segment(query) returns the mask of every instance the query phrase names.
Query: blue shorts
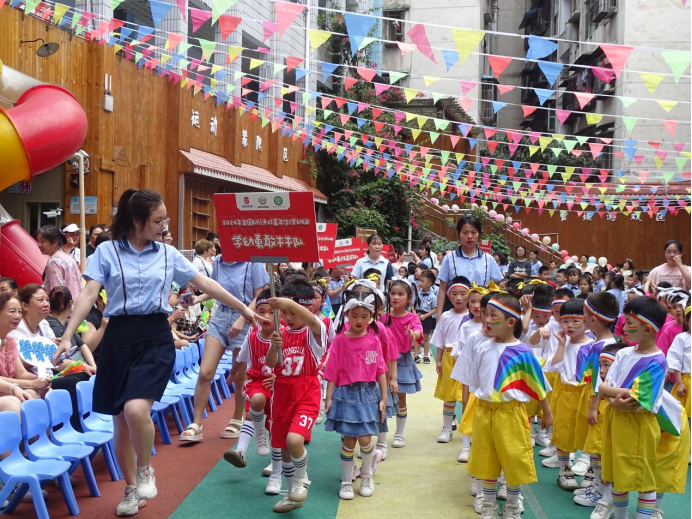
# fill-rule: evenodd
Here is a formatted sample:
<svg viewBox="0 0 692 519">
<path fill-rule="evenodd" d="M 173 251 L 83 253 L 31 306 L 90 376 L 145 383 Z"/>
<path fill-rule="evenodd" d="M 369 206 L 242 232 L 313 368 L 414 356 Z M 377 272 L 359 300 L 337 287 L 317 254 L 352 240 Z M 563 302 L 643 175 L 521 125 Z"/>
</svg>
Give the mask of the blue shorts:
<svg viewBox="0 0 692 519">
<path fill-rule="evenodd" d="M 239 313 L 224 306 L 219 306 L 209 322 L 207 335 L 215 338 L 228 350 L 234 350 L 241 347 L 247 335 L 249 328 L 246 323 L 241 332 L 235 338 L 229 338 L 228 333 L 235 321 L 240 317 Z"/>
</svg>

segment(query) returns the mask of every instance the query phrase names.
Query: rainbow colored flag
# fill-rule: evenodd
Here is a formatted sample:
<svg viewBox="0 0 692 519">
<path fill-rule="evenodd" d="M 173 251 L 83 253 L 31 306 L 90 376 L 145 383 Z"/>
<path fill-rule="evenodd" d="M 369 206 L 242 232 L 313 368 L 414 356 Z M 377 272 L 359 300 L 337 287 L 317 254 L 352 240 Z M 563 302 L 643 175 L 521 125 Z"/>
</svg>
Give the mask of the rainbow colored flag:
<svg viewBox="0 0 692 519">
<path fill-rule="evenodd" d="M 576 381 L 580 384 L 589 384 L 594 394 L 598 394 L 599 374 L 600 367 L 599 364 L 599 358 L 603 345 L 603 340 L 587 346 L 581 347 L 577 355 L 576 369 L 575 374 Z"/>
<path fill-rule="evenodd" d="M 511 390 L 520 390 L 534 400 L 541 401 L 546 397 L 546 381 L 540 363 L 531 349 L 521 343 L 520 345 L 506 347 L 500 358 L 493 385 L 494 391 L 491 400 L 495 402 L 504 402 L 502 393 Z"/>
<path fill-rule="evenodd" d="M 657 420 L 661 429 L 669 433 L 674 436 L 680 436 L 682 428 L 682 411 L 683 409 L 679 401 L 666 391 L 664 391 L 663 394 L 662 404 L 659 409 L 656 415 Z"/>
<path fill-rule="evenodd" d="M 623 383 L 622 387 L 630 390 L 630 395 L 637 400 L 642 407 L 653 412 L 653 407 L 657 399 L 660 392 L 663 391 L 663 385 L 667 367 L 664 354 L 660 354 L 652 357 L 644 357 L 637 362 L 630 371 Z"/>
</svg>

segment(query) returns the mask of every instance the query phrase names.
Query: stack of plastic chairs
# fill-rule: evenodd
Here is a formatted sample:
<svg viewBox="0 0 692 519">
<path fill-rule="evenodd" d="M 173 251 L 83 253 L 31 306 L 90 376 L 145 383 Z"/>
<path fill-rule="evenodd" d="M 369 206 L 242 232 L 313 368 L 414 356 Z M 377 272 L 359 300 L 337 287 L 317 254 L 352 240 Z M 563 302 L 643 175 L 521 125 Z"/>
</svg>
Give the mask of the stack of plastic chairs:
<svg viewBox="0 0 692 519">
<path fill-rule="evenodd" d="M 13 496 L 3 513 L 12 514 L 30 488 L 34 505 L 38 519 L 50 519 L 42 492 L 42 487 L 47 482 L 57 478 L 60 484 L 60 489 L 71 515 L 79 515 L 79 509 L 70 483 L 68 474 L 72 466 L 71 462 L 51 459 L 36 461 L 30 461 L 23 457 L 19 448 L 22 436 L 22 431 L 19 418 L 15 412 L 1 412 L 0 417 L 0 452 L 11 451 L 9 456 L 0 462 L 0 477 L 5 485 L 0 492 L 0 503 L 4 502 L 13 490 Z M 70 400 L 68 395 L 68 406 Z M 67 421 L 69 427 L 69 417 Z"/>
</svg>

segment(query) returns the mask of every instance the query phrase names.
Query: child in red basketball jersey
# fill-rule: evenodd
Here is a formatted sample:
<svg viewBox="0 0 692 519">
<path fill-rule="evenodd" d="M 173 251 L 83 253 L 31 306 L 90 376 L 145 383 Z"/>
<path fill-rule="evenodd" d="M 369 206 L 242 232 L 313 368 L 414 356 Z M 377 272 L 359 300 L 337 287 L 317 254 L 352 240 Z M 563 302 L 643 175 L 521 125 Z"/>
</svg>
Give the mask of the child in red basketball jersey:
<svg viewBox="0 0 692 519">
<path fill-rule="evenodd" d="M 257 296 L 256 305 L 256 313 L 267 319 L 259 326 L 250 330 L 238 353 L 237 362 L 245 365 L 247 377 L 242 389 L 246 402 L 246 416 L 235 449 L 229 449 L 224 455 L 224 459 L 236 467 L 244 468 L 247 464 L 246 453 L 253 433 L 255 437 L 255 453 L 263 457 L 272 452 L 272 469 L 265 493 L 271 495 L 279 495 L 281 488 L 281 449 L 275 448 L 270 450 L 265 417 L 269 426 L 270 411 L 273 383 L 276 376 L 266 362 L 266 356 L 271 343 L 271 336 L 274 330 L 273 312 L 269 304 L 270 290 L 266 289 Z M 238 369 L 243 369 L 242 364 Z"/>
<path fill-rule="evenodd" d="M 289 493 L 272 507 L 275 512 L 288 512 L 301 507 L 307 496 L 310 482 L 307 478 L 307 452 L 304 447 L 305 441 L 309 437 L 320 410 L 321 391 L 318 370 L 327 342 L 325 326 L 312 312 L 314 289 L 307 281 L 296 277 L 287 282 L 280 293 L 282 297 L 269 299 L 271 309 L 280 310 L 285 327 L 280 333 L 273 333 L 266 360 L 268 366 L 274 370 L 276 376 L 271 404 L 271 446 L 282 450 L 282 469 Z M 282 349 L 282 364 L 278 364 L 277 348 Z"/>
</svg>

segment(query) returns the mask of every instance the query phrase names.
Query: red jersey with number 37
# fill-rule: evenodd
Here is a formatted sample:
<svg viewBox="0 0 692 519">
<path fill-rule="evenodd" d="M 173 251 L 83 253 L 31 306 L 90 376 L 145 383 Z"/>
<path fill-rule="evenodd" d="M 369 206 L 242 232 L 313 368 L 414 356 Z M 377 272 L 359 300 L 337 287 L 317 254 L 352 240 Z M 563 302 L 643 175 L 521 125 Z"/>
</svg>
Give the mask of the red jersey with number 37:
<svg viewBox="0 0 692 519">
<path fill-rule="evenodd" d="M 325 325 L 316 317 L 316 321 L 320 323 L 321 331 L 319 344 L 312 332 L 307 326 L 297 330 L 291 330 L 287 327 L 281 330 L 283 344 L 282 348 L 283 364 L 275 366 L 275 373 L 277 377 L 317 377 L 321 358 L 324 352 L 327 340 Z"/>
</svg>

